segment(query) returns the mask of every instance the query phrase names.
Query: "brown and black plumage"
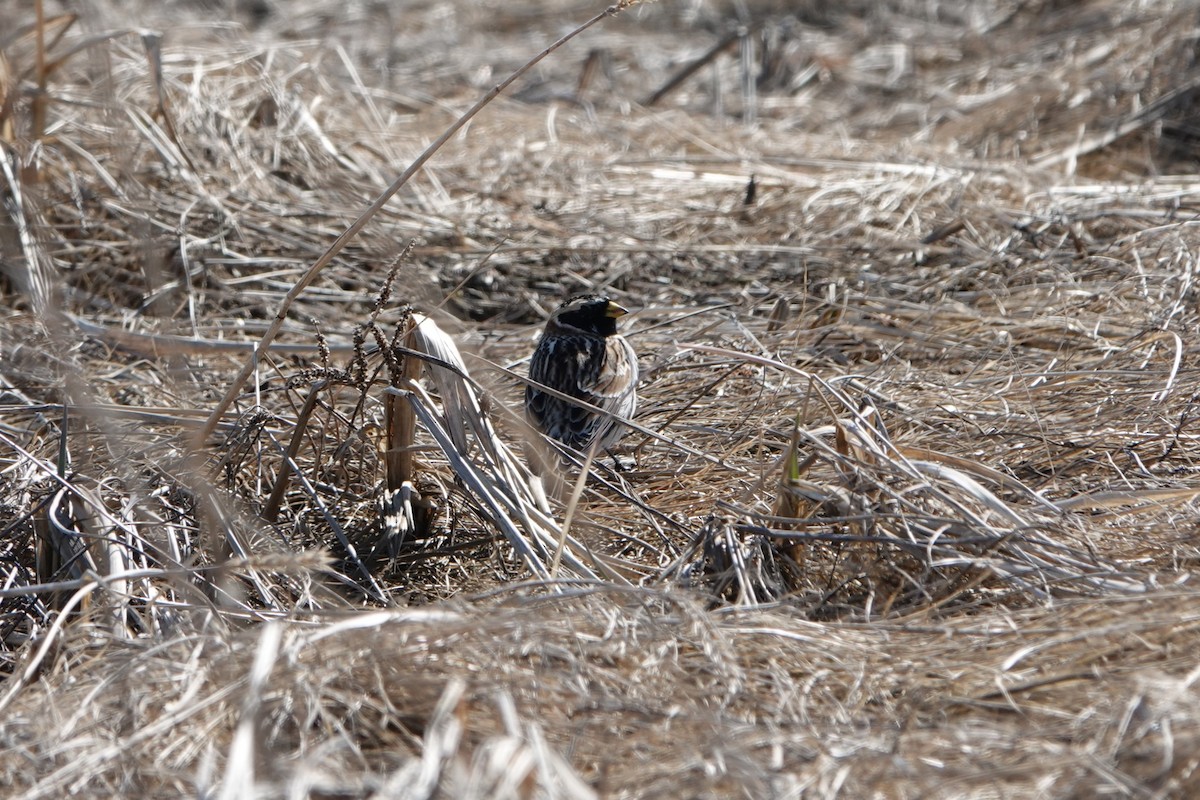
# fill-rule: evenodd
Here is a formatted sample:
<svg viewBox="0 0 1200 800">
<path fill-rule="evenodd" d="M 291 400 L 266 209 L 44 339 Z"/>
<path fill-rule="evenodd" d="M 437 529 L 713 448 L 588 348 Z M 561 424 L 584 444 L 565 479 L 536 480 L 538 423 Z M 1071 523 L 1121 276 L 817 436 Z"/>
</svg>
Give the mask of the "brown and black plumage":
<svg viewBox="0 0 1200 800">
<path fill-rule="evenodd" d="M 531 380 L 598 407 L 618 417 L 628 419 L 636 411 L 637 357 L 629 343 L 617 333 L 616 321 L 628 311 L 603 295 L 583 295 L 571 299 L 559 307 L 548 320 L 531 360 L 529 374 Z M 595 443 L 597 451 L 607 450 L 625 433 L 625 427 L 610 416 L 601 414 L 543 391 L 537 385 L 528 385 L 525 394 L 526 418 L 541 432 L 573 448 L 584 451 Z"/>
</svg>

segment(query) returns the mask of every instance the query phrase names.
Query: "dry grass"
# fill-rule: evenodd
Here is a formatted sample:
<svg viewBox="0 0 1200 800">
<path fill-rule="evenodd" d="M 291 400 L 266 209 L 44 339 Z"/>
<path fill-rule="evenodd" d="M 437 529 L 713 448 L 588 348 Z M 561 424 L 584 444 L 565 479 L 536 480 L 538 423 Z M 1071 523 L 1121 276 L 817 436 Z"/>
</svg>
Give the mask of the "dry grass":
<svg viewBox="0 0 1200 800">
<path fill-rule="evenodd" d="M 29 4 L 0 3 L 17 28 L 0 35 L 0 672 L 0 785 L 9 796 L 616 797 L 1187 797 L 1198 793 L 1198 669 L 1196 357 L 1197 293 L 1196 2 L 781 3 L 664 2 L 626 9 L 545 60 L 447 143 L 297 297 L 269 351 L 253 353 L 288 293 L 342 232 L 473 102 L 553 40 L 602 9 L 579 3 L 305 3 L 85 4 L 75 20 L 48 6 L 40 36 Z M 548 307 L 581 289 L 604 289 L 635 310 L 626 327 L 642 359 L 641 409 L 617 470 L 600 458 L 564 532 L 571 473 L 541 483 L 524 465 L 539 450 L 517 415 L 524 364 Z M 208 439 L 203 427 L 246 363 L 254 369 Z"/>
</svg>

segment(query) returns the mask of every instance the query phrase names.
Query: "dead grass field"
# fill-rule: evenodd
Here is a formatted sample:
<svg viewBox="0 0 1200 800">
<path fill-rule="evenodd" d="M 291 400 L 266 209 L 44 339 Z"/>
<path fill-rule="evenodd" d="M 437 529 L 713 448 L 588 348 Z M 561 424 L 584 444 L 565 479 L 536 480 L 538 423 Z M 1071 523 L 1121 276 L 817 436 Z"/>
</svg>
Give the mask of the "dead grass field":
<svg viewBox="0 0 1200 800">
<path fill-rule="evenodd" d="M 622 798 L 1183 798 L 1200 796 L 1197 359 L 1200 258 L 1200 4 L 1191 0 L 794 2 L 693 0 L 636 5 L 607 18 L 535 66 L 452 137 L 287 306 L 285 296 L 368 206 L 475 101 L 547 45 L 605 8 L 577 0 L 528 1 L 47 3 L 40 28 L 34 4 L 2 0 L 0 81 L 0 793 L 7 797 Z M 518 413 L 525 363 L 548 310 L 571 293 L 599 288 L 634 310 L 624 325 L 642 360 L 641 407 L 617 469 L 602 457 L 576 503 L 570 467 L 544 504 L 523 464 L 532 444 Z M 445 340 L 409 333 L 409 305 L 454 337 L 469 384 Z M 396 523 L 396 488 L 420 495 L 411 524 Z M 282 307 L 287 313 L 269 348 L 254 350 Z M 414 464 L 388 452 L 388 441 L 413 444 Z M 409 414 L 416 439 L 387 437 Z"/>
</svg>

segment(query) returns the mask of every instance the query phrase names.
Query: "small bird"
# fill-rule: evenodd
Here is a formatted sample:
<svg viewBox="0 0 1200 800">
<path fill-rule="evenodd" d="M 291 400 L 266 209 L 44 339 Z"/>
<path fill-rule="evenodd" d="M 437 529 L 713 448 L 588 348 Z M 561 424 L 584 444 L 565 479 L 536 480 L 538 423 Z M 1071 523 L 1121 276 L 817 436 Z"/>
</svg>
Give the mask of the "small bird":
<svg viewBox="0 0 1200 800">
<path fill-rule="evenodd" d="M 628 419 L 636 411 L 638 370 L 637 356 L 630 344 L 617 333 L 616 321 L 628 311 L 604 295 L 581 295 L 570 299 L 555 310 L 546 324 L 530 363 L 529 377 L 533 381 L 603 409 L 618 417 Z M 625 433 L 625 427 L 614 419 L 547 393 L 535 385 L 527 385 L 525 395 L 526 418 L 538 430 L 572 448 L 585 450 L 595 444 L 598 452 L 612 447 Z"/>
</svg>

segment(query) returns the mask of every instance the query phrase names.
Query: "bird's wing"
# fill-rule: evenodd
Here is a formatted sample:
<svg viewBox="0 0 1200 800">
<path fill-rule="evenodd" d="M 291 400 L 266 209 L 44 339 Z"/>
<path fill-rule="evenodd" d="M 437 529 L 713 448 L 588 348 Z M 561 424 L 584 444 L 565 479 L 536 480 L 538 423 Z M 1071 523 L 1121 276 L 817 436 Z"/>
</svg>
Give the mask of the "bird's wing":
<svg viewBox="0 0 1200 800">
<path fill-rule="evenodd" d="M 638 376 L 637 356 L 625 339 L 616 335 L 606 338 L 604 356 L 599 366 L 599 370 L 590 371 L 592 379 L 581 383 L 581 388 L 587 393 L 606 400 L 628 396 L 634 389 Z"/>
</svg>

